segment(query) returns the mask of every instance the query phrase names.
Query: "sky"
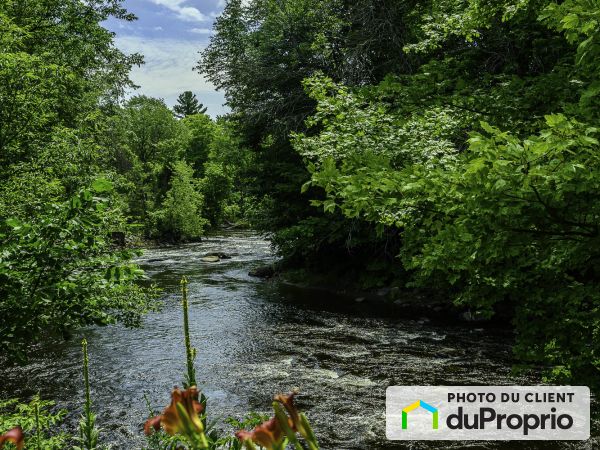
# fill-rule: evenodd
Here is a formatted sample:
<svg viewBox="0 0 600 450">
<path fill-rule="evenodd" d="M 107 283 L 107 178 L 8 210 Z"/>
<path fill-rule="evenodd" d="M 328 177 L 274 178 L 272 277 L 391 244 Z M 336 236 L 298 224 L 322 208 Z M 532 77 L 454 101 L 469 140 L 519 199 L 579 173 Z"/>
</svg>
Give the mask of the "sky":
<svg viewBox="0 0 600 450">
<path fill-rule="evenodd" d="M 173 106 L 179 94 L 187 90 L 194 92 L 198 98 L 208 109 L 207 113 L 214 117 L 226 113 L 227 109 L 224 105 L 224 95 L 216 90 L 203 76 L 192 70 L 199 59 L 199 52 L 207 45 L 212 32 L 213 21 L 223 9 L 225 0 L 124 0 L 124 6 L 139 18 L 136 22 L 128 22 L 111 19 L 105 23 L 106 27 L 116 33 L 115 44 L 126 53 L 142 53 L 145 58 L 145 64 L 139 68 L 134 68 L 131 74 L 132 80 L 141 87 L 132 94 L 141 94 L 164 99 L 168 106 Z"/>
</svg>

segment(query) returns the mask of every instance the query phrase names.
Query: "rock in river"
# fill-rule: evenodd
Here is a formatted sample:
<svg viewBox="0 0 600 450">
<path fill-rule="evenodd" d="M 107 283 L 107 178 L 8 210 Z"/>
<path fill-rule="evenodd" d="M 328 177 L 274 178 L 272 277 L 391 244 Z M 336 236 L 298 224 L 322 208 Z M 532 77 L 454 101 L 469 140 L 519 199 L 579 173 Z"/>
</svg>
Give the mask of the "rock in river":
<svg viewBox="0 0 600 450">
<path fill-rule="evenodd" d="M 207 253 L 203 256 L 207 257 L 211 257 L 215 256 L 221 259 L 230 259 L 233 257 L 223 252 L 210 252 L 212 253 Z"/>
<path fill-rule="evenodd" d="M 255 268 L 249 272 L 249 276 L 261 278 L 270 278 L 274 276 L 275 274 L 275 268 L 271 265 L 264 265 Z"/>
<path fill-rule="evenodd" d="M 212 255 L 210 256 L 205 256 L 201 258 L 201 260 L 202 262 L 215 263 L 220 261 L 222 259 L 218 256 Z"/>
</svg>

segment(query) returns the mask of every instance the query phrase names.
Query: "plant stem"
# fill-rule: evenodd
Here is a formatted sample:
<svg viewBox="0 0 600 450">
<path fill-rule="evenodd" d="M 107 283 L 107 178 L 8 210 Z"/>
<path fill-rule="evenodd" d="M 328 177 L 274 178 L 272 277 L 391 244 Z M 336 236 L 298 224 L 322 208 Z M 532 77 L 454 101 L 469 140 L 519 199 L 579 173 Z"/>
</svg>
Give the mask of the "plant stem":
<svg viewBox="0 0 600 450">
<path fill-rule="evenodd" d="M 299 442 L 294 431 L 290 427 L 288 423 L 288 417 L 283 410 L 282 406 L 277 402 L 273 402 L 272 406 L 274 410 L 277 421 L 287 437 L 290 443 L 294 444 L 295 450 L 303 450 L 302 446 Z"/>
<path fill-rule="evenodd" d="M 300 420 L 305 431 L 307 435 L 305 438 L 309 446 L 310 450 L 319 450 L 320 448 L 318 444 L 317 439 L 307 418 L 304 413 L 300 413 Z"/>
<path fill-rule="evenodd" d="M 39 409 L 39 404 L 36 400 L 36 402 L 34 406 L 34 410 L 36 426 L 36 444 L 37 450 L 41 450 L 41 435 L 40 430 Z"/>
<path fill-rule="evenodd" d="M 195 352 L 191 345 L 189 326 L 189 319 L 188 310 L 189 306 L 188 301 L 188 281 L 186 277 L 182 277 L 181 281 L 182 293 L 182 301 L 184 333 L 186 352 L 187 374 L 187 387 L 194 386 L 196 385 L 194 362 Z"/>
<path fill-rule="evenodd" d="M 82 341 L 83 361 L 83 370 L 85 390 L 85 401 L 84 412 L 86 424 L 85 428 L 84 437 L 85 441 L 84 442 L 86 449 L 90 450 L 94 448 L 92 433 L 92 430 L 94 426 L 92 417 L 91 406 L 90 384 L 89 379 L 89 361 L 87 345 L 87 341 L 84 337 Z"/>
<path fill-rule="evenodd" d="M 154 411 L 151 405 L 150 401 L 146 392 L 144 392 L 143 396 L 148 410 L 149 414 L 150 417 L 155 415 Z"/>
</svg>

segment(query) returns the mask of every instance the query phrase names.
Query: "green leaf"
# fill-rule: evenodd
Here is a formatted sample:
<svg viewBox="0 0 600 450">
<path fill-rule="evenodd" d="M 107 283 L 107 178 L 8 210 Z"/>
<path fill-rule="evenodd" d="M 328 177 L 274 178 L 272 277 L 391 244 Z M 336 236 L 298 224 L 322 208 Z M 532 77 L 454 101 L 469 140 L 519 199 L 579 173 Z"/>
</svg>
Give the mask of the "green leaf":
<svg viewBox="0 0 600 450">
<path fill-rule="evenodd" d="M 98 193 L 102 193 L 109 192 L 113 190 L 113 184 L 108 180 L 104 178 L 99 178 L 95 180 L 94 180 L 91 186 L 91 188 L 94 192 Z"/>
<path fill-rule="evenodd" d="M 312 180 L 309 180 L 302 185 L 301 189 L 301 193 L 303 194 L 307 192 L 310 188 L 312 185 Z"/>
<path fill-rule="evenodd" d="M 14 218 L 10 218 L 5 221 L 6 225 L 14 229 L 16 229 L 20 228 L 22 224 L 18 219 Z"/>
</svg>

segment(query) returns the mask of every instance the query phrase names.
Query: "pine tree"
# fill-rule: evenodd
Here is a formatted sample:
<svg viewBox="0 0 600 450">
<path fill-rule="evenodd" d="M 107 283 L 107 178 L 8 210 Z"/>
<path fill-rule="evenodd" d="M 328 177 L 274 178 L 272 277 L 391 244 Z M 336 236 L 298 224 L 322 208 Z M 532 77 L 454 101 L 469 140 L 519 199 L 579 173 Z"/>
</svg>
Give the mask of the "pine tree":
<svg viewBox="0 0 600 450">
<path fill-rule="evenodd" d="M 203 104 L 199 102 L 195 94 L 190 91 L 186 91 L 179 95 L 178 100 L 177 99 L 178 104 L 173 107 L 174 114 L 178 117 L 181 118 L 196 114 L 202 114 L 206 113 L 207 109 Z"/>
</svg>

